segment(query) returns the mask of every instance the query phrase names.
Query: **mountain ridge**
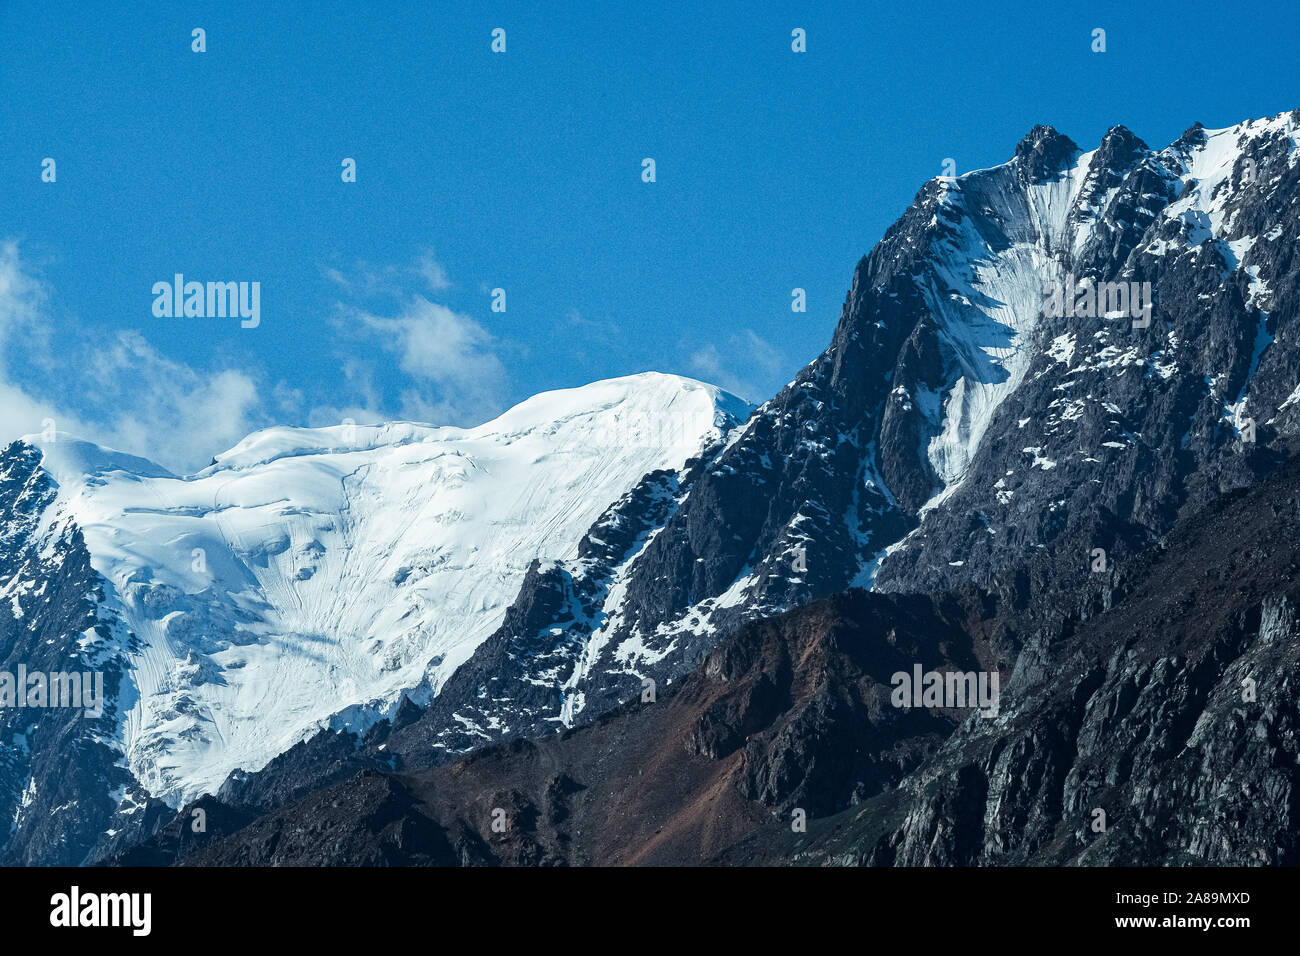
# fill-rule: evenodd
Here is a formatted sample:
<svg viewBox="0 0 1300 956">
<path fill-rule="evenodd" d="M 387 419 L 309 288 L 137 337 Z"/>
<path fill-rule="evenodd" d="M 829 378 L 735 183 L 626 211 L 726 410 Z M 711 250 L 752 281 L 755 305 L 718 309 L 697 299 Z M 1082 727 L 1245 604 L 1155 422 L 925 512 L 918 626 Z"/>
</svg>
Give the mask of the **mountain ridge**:
<svg viewBox="0 0 1300 956">
<path fill-rule="evenodd" d="M 474 749 L 601 720 L 654 686 L 666 693 L 707 661 L 723 639 L 752 623 L 857 586 L 889 594 L 965 594 L 967 602 L 1018 595 L 1097 562 L 1110 590 L 1061 592 L 1062 608 L 1032 610 L 1036 629 L 1105 613 L 1131 558 L 1154 547 L 1185 517 L 1267 477 L 1296 451 L 1300 429 L 1300 110 L 1215 131 L 1195 125 L 1168 147 L 1154 151 L 1123 126 L 1112 127 L 1095 150 L 1085 151 L 1050 126 L 1031 129 L 1006 164 L 930 181 L 875 247 L 857 263 L 829 348 L 745 419 L 719 412 L 716 388 L 702 429 L 668 462 L 637 458 L 615 482 L 582 496 L 584 518 L 566 523 L 568 547 L 518 560 L 490 616 L 476 615 L 480 629 L 424 688 L 403 672 L 378 709 L 339 711 L 316 733 L 266 743 L 256 760 L 235 759 L 189 786 L 146 772 L 93 857 L 113 858 L 166 822 L 171 805 L 204 790 L 243 813 L 261 814 L 357 773 L 433 773 Z M 166 679 L 181 683 L 164 718 L 203 731 L 190 691 L 229 677 L 200 633 L 192 655 L 176 662 Z M 1087 293 L 1112 282 L 1151 291 L 1147 316 L 1089 307 L 1048 314 L 1048 288 L 1069 278 Z M 275 428 L 226 452 L 190 484 L 272 468 L 302 433 Z M 166 616 L 190 599 L 184 585 L 165 592 L 138 566 L 114 582 Z M 279 539 L 256 542 L 239 559 L 249 572 L 290 558 L 294 574 L 320 571 L 319 555 L 281 548 Z M 410 630 L 395 611 L 373 637 L 397 655 Z M 411 578 L 434 570 L 415 562 L 394 570 L 393 595 L 409 601 Z M 1025 648 L 1022 636 L 1004 635 L 995 666 L 1009 668 Z M 213 620 L 222 627 L 257 618 L 259 608 L 231 605 Z M 159 766 L 185 747 L 163 731 L 152 759 Z M 153 626 L 137 615 L 129 637 Z M 544 494 L 564 479 L 541 481 Z M 515 442 L 507 428 L 493 440 Z"/>
</svg>

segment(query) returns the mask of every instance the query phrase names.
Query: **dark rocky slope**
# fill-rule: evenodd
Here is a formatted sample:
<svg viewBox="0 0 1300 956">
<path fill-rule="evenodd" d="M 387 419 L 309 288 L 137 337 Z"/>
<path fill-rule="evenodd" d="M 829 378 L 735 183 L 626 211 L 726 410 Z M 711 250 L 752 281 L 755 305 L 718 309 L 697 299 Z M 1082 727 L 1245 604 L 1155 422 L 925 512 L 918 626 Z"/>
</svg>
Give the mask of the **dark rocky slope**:
<svg viewBox="0 0 1300 956">
<path fill-rule="evenodd" d="M 978 669 L 995 654 L 988 641 L 972 641 L 978 610 L 953 598 L 940 604 L 925 598 L 874 595 L 854 590 L 775 619 L 749 624 L 711 654 L 697 671 L 653 701 L 632 700 L 593 725 L 534 741 L 518 741 L 486 748 L 459 762 L 413 775 L 369 771 L 306 796 L 183 859 L 188 863 L 284 864 L 313 863 L 660 863 L 694 861 L 719 852 L 778 813 L 801 806 L 811 815 L 829 814 L 885 790 L 925 760 L 954 729 L 959 713 L 896 709 L 889 704 L 889 675 L 920 661 L 927 668 Z M 175 844 L 165 837 L 117 862 L 168 862 Z M 500 808 L 509 827 L 503 835 L 492 831 L 493 811 Z"/>
<path fill-rule="evenodd" d="M 129 773 L 119 765 L 123 754 L 113 738 L 120 716 L 117 701 L 125 667 L 118 625 L 102 608 L 103 581 L 93 570 L 79 530 L 71 521 L 44 520 L 57 489 L 41 465 L 38 451 L 16 441 L 0 452 L 0 671 L 16 679 L 20 666 L 28 673 L 102 674 L 104 699 L 102 714 L 88 717 L 85 709 L 62 706 L 0 707 L 0 825 L 7 838 L 0 841 L 0 865 L 78 865 L 87 858 L 119 805 L 110 793 L 144 799 Z"/>
<path fill-rule="evenodd" d="M 334 864 L 364 861 L 394 864 L 861 863 L 880 865 L 1118 864 L 1293 864 L 1300 861 L 1300 711 L 1300 459 L 1259 484 L 1185 518 L 1162 543 L 1099 574 L 1090 570 L 1087 550 L 1043 557 L 992 592 L 961 591 L 933 598 L 851 591 L 739 629 L 682 682 L 652 704 L 634 700 L 590 725 L 539 740 L 492 746 L 452 765 L 408 775 L 369 770 L 283 807 L 183 858 L 189 864 Z M 917 663 L 926 669 L 1001 670 L 1005 681 L 997 718 L 933 709 L 898 709 L 889 704 L 889 675 Z M 792 833 L 788 819 L 796 807 L 810 817 L 807 834 Z M 491 830 L 497 808 L 509 825 L 503 834 Z M 1098 808 L 1106 813 L 1106 831 L 1093 831 Z M 175 859 L 153 844 L 153 863 Z"/>
</svg>

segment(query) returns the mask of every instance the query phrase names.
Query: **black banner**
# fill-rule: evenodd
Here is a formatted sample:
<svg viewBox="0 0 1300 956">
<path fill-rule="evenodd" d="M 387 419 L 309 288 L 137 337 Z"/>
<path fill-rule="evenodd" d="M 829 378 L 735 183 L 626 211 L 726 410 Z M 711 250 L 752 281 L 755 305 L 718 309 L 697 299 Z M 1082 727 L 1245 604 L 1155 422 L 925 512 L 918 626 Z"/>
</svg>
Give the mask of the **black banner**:
<svg viewBox="0 0 1300 956">
<path fill-rule="evenodd" d="M 375 938 L 375 933 L 421 930 L 433 946 L 455 933 L 463 948 L 480 933 L 495 947 L 508 938 L 535 943 L 564 936 L 587 946 L 625 944 L 629 931 L 646 932 L 645 943 L 677 936 L 702 919 L 727 932 L 762 935 L 775 925 L 853 925 L 855 933 L 918 933 L 921 948 L 937 940 L 934 931 L 957 932 L 965 925 L 985 940 L 1033 930 L 1041 941 L 1089 940 L 1100 937 L 1183 940 L 1194 934 L 1229 945 L 1259 930 L 1277 933 L 1292 923 L 1298 873 L 1282 869 L 640 869 L 636 870 L 472 869 L 0 869 L 9 940 L 34 936 L 114 939 L 129 943 L 239 942 L 254 933 L 259 941 L 296 944 Z"/>
</svg>

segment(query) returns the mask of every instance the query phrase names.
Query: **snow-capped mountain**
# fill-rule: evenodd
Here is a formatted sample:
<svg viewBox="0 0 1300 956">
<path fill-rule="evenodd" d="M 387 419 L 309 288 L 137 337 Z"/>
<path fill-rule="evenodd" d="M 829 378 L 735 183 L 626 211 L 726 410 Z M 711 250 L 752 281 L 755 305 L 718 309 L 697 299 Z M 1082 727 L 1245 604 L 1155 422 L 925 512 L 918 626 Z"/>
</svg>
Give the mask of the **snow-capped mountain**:
<svg viewBox="0 0 1300 956">
<path fill-rule="evenodd" d="M 1180 516 L 1265 476 L 1300 445 L 1300 111 L 1212 132 L 1195 125 L 1167 149 L 1152 150 L 1121 126 L 1087 152 L 1050 127 L 1034 127 L 1004 165 L 931 181 L 856 270 L 830 347 L 753 414 L 713 388 L 664 376 L 639 377 L 535 398 L 491 424 L 467 431 L 410 425 L 259 433 L 186 480 L 66 444 L 41 460 L 57 486 L 57 504 L 40 506 L 84 537 L 88 563 L 105 583 L 97 612 L 141 695 L 123 694 L 118 745 L 142 791 L 174 801 L 207 789 L 235 806 L 262 810 L 363 767 L 418 769 L 502 738 L 533 737 L 592 720 L 642 693 L 647 678 L 664 687 L 690 671 L 736 626 L 856 585 L 889 591 L 935 592 L 1011 579 L 1019 602 L 1051 558 L 1054 575 L 1114 575 L 1128 557 L 1161 539 Z M 1101 597 L 1079 587 L 1061 590 L 1085 617 Z M 39 586 L 25 570 L 22 585 L 0 575 L 0 596 Z M 31 459 L 17 453 L 12 472 L 30 483 Z M 655 436 L 627 440 L 630 422 Z M 15 770 L 14 805 L 27 794 Z"/>
<path fill-rule="evenodd" d="M 663 798 L 712 771 L 690 756 L 727 757 L 746 795 L 788 810 L 783 793 L 841 808 L 877 786 L 849 769 L 879 753 L 894 782 L 905 774 L 911 816 L 843 820 L 871 834 L 842 859 L 993 863 L 1086 851 L 1087 810 L 1133 771 L 1132 792 L 1104 797 L 1114 807 L 1142 806 L 1139 844 L 1107 846 L 1095 859 L 1288 860 L 1290 849 L 1253 844 L 1289 830 L 1292 781 L 1278 765 L 1290 759 L 1294 669 L 1259 650 L 1294 632 L 1275 573 L 1291 560 L 1282 552 L 1239 603 L 1215 597 L 1187 620 L 1188 593 L 1167 593 L 1158 576 L 1168 564 L 1208 575 L 1226 593 L 1249 577 L 1214 566 L 1212 534 L 1188 545 L 1188 533 L 1231 492 L 1258 483 L 1300 448 L 1300 111 L 1212 132 L 1195 125 L 1167 149 L 1152 150 L 1121 126 L 1088 152 L 1049 127 L 1034 127 L 1004 165 L 931 182 L 857 269 L 830 347 L 710 456 L 671 478 L 652 475 L 600 517 L 575 559 L 538 563 L 499 628 L 421 710 L 411 708 L 363 739 L 325 733 L 222 787 L 219 804 L 262 818 L 211 859 L 330 859 L 330 850 L 309 839 L 277 856 L 277 838 L 297 798 L 373 814 L 365 788 L 398 805 L 432 782 L 435 803 L 456 786 L 417 771 L 501 739 L 532 738 L 449 768 L 543 822 L 501 850 L 505 859 L 586 858 L 580 844 L 594 820 L 650 819 L 643 841 L 607 850 L 652 855 L 667 829 L 689 844 L 727 837 L 708 790 L 708 826 L 681 829 L 655 812 L 691 817 L 697 797 Z M 809 603 L 809 630 L 825 634 L 828 655 L 859 653 L 881 671 L 914 631 L 950 653 L 970 644 L 985 666 L 1011 677 L 1007 715 L 996 722 L 968 721 L 932 767 L 887 734 L 888 708 L 853 700 L 860 682 L 796 699 L 790 678 L 804 634 L 795 615 L 739 626 L 855 585 L 909 595 L 873 627 Z M 1243 674 L 1259 669 L 1278 680 L 1254 729 L 1226 716 Z M 473 863 L 482 848 L 466 794 L 442 820 L 452 855 Z M 666 709 L 639 707 L 647 677 L 663 687 L 689 675 Z M 1251 527 L 1291 507 L 1260 492 L 1247 510 Z M 545 840 L 583 802 L 595 810 L 547 848 Z M 1135 585 L 1147 596 L 1114 618 L 1105 613 Z M 768 654 L 750 646 L 790 626 L 792 636 Z M 1166 560 L 1161 542 L 1180 527 L 1185 553 Z M 1249 788 L 1268 788 L 1267 810 L 1249 817 Z M 771 713 L 793 703 L 798 715 L 778 727 Z M 663 724 L 677 707 L 689 716 L 675 731 Z M 763 666 L 764 677 L 744 682 L 736 671 Z M 1252 752 L 1242 734 L 1272 742 Z"/>
<path fill-rule="evenodd" d="M 99 637 L 131 673 L 111 738 L 135 781 L 151 796 L 174 802 L 216 789 L 233 769 L 259 770 L 269 759 L 325 725 L 361 728 L 392 711 L 402 694 L 423 703 L 499 624 L 534 559 L 573 559 L 584 534 L 604 509 L 650 472 L 674 473 L 725 436 L 751 409 L 715 387 L 669 375 L 645 374 L 534 396 L 485 425 L 464 429 L 401 423 L 316 429 L 274 428 L 251 435 L 195 476 L 176 477 L 150 462 L 61 436 L 49 442 L 32 435 L 9 453 L 30 463 L 22 448 L 37 447 L 46 490 L 31 509 L 37 524 L 75 528 L 93 573 L 102 580 L 101 616 L 113 620 Z M 0 601 L 14 623 L 29 620 L 31 599 L 44 585 L 16 569 L 0 576 Z"/>
<path fill-rule="evenodd" d="M 736 625 L 854 585 L 917 593 L 982 582 L 1059 545 L 1066 573 L 1092 573 L 1160 538 L 1180 512 L 1255 481 L 1283 459 L 1300 427 L 1300 114 L 1289 113 L 1212 132 L 1195 125 L 1167 149 L 1151 150 L 1126 128 L 1113 127 L 1096 149 L 1084 151 L 1052 128 L 1034 127 L 1003 165 L 926 183 L 908 210 L 857 268 L 831 345 L 709 459 L 669 488 L 641 491 L 663 507 L 617 506 L 606 519 L 628 532 L 618 549 L 540 568 L 499 630 L 450 681 L 422 718 L 384 743 L 418 763 L 442 748 L 458 752 L 504 736 L 533 736 L 593 718 L 640 693 L 644 678 L 668 683 L 688 670 Z M 1053 310 L 1053 295 L 1072 282 L 1069 306 Z M 1126 301 L 1095 300 L 1122 282 Z"/>
</svg>

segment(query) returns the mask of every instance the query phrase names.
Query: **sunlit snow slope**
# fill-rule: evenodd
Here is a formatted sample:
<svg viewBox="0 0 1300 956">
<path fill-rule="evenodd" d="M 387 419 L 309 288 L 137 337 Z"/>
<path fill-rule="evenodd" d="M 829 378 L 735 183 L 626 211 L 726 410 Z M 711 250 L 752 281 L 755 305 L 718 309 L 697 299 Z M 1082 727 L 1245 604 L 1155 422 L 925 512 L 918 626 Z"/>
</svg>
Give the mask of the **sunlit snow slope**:
<svg viewBox="0 0 1300 956">
<path fill-rule="evenodd" d="M 59 504 L 83 529 L 94 567 L 111 584 L 110 598 L 139 642 L 131 655 L 137 699 L 128 702 L 122 742 L 132 773 L 154 794 L 173 801 L 216 789 L 233 768 L 255 769 L 327 722 L 361 724 L 391 709 L 404 691 L 422 701 L 498 626 L 533 558 L 566 559 L 601 512 L 653 469 L 677 469 L 747 416 L 749 406 L 712 386 L 668 375 L 645 374 L 534 396 L 487 424 L 467 429 L 400 423 L 315 429 L 275 428 L 253 434 L 194 477 L 174 477 L 150 463 L 82 442 L 33 438 L 60 487 Z"/>
</svg>

